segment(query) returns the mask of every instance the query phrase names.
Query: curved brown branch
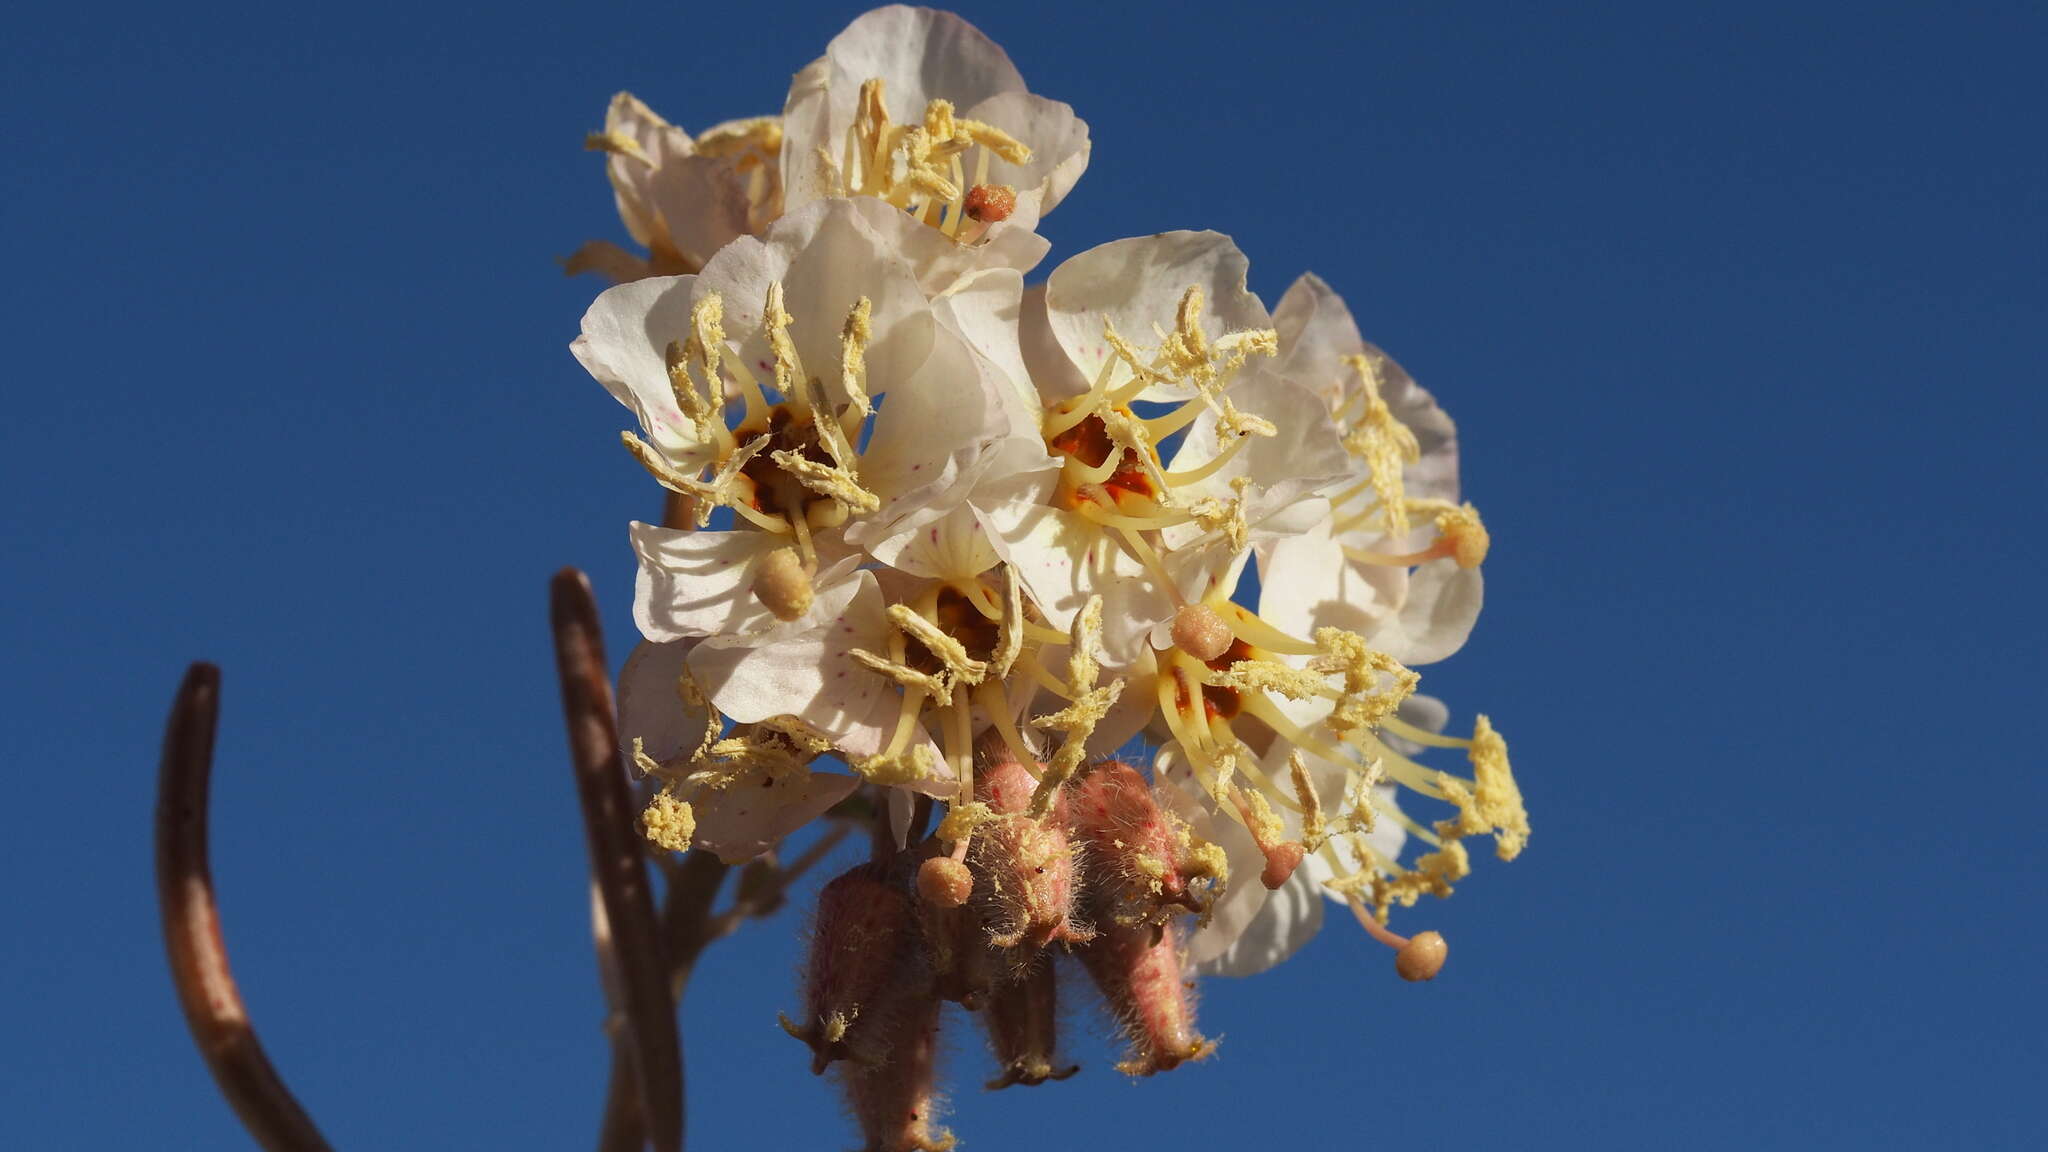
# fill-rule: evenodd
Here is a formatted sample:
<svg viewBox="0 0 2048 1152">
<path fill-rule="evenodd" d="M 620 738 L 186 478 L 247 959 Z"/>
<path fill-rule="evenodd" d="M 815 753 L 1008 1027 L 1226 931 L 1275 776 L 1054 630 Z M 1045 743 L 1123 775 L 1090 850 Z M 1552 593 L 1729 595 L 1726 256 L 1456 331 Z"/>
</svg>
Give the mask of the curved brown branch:
<svg viewBox="0 0 2048 1152">
<path fill-rule="evenodd" d="M 209 663 L 192 664 L 173 704 L 163 745 L 156 816 L 156 870 L 162 922 L 171 973 L 191 1032 L 221 1091 L 258 1144 L 272 1152 L 326 1152 L 330 1147 L 279 1076 L 256 1037 L 230 969 L 212 885 L 208 855 L 208 807 L 211 764 L 218 713 L 220 672 Z"/>
<path fill-rule="evenodd" d="M 597 607 L 586 576 L 571 567 L 558 572 L 551 582 L 551 617 L 570 749 L 584 814 L 592 868 L 611 933 L 621 1003 L 616 1006 L 633 1041 L 632 1069 L 637 1076 L 646 1132 L 657 1152 L 681 1152 L 683 1136 L 683 1066 L 663 940 L 656 921 L 650 882 L 633 815 L 631 797 L 618 746 L 609 674 L 605 661 Z"/>
</svg>

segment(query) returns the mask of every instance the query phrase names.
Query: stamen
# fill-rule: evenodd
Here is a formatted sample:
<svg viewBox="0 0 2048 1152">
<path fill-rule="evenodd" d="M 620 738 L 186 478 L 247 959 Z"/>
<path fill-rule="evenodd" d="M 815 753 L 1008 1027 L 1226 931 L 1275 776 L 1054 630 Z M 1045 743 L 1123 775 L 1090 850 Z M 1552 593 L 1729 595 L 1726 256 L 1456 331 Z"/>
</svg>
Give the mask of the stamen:
<svg viewBox="0 0 2048 1152">
<path fill-rule="evenodd" d="M 1419 444 L 1413 432 L 1398 420 L 1381 397 L 1377 372 L 1369 357 L 1359 354 L 1346 357 L 1346 362 L 1359 374 L 1366 411 L 1356 426 L 1343 438 L 1344 447 L 1368 466 L 1373 488 L 1380 500 L 1384 531 L 1391 536 L 1405 536 L 1410 529 L 1404 499 L 1404 468 L 1420 459 Z"/>
<path fill-rule="evenodd" d="M 872 335 L 871 314 L 872 307 L 869 298 L 862 295 L 849 314 L 841 334 L 841 372 L 842 384 L 854 408 L 864 417 L 872 415 L 873 407 L 866 391 L 867 371 L 864 354 Z"/>
<path fill-rule="evenodd" d="M 1064 730 L 1066 738 L 1047 766 L 1032 799 L 1031 816 L 1043 817 L 1059 787 L 1076 772 L 1085 756 L 1087 742 L 1096 726 L 1118 699 L 1126 683 L 1120 679 L 1103 688 L 1096 687 L 1099 670 L 1094 654 L 1100 637 L 1103 601 L 1100 595 L 1092 595 L 1074 619 L 1070 635 L 1068 682 L 1073 702 L 1067 708 L 1033 720 L 1035 727 Z"/>
<path fill-rule="evenodd" d="M 1270 890 L 1276 890 L 1285 884 L 1306 855 L 1302 843 L 1283 840 L 1284 826 L 1260 793 L 1232 785 L 1229 797 L 1266 862 L 1261 875 L 1261 883 Z"/>
<path fill-rule="evenodd" d="M 623 155 L 652 166 L 653 162 L 635 138 L 618 131 L 591 132 L 585 136 L 584 146 L 586 151 L 600 151 L 615 155 Z"/>
<path fill-rule="evenodd" d="M 1448 946 L 1442 935 L 1432 930 L 1418 933 L 1412 938 L 1400 936 L 1388 929 L 1355 896 L 1346 902 L 1360 923 L 1373 938 L 1396 951 L 1395 964 L 1397 972 L 1404 981 L 1421 982 L 1432 980 L 1439 974 L 1447 960 Z"/>
</svg>

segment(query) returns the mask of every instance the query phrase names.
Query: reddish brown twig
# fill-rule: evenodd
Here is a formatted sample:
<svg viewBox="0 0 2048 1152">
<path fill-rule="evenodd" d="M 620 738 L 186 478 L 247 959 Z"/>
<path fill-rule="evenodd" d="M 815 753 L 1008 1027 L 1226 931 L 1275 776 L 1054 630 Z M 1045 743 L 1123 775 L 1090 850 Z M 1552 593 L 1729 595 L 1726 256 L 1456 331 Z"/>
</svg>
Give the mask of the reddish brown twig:
<svg viewBox="0 0 2048 1152">
<path fill-rule="evenodd" d="M 208 810 L 211 764 L 218 714 L 220 672 L 212 664 L 192 664 L 174 702 L 167 726 L 161 762 L 156 820 L 156 869 L 163 928 L 171 973 L 191 1032 L 221 1091 L 258 1144 L 272 1152 L 325 1152 L 330 1147 L 279 1076 L 255 1035 L 230 969 L 212 885 L 208 856 Z"/>
<path fill-rule="evenodd" d="M 619 1009 L 633 1042 L 631 1065 L 637 1077 L 647 1136 L 657 1152 L 680 1152 L 683 1145 L 683 1066 L 663 940 L 656 921 L 652 892 L 617 739 L 612 697 L 596 604 L 586 576 L 572 568 L 559 571 L 551 582 L 551 617 L 571 755 L 584 814 L 593 877 L 600 891 L 617 967 Z"/>
</svg>

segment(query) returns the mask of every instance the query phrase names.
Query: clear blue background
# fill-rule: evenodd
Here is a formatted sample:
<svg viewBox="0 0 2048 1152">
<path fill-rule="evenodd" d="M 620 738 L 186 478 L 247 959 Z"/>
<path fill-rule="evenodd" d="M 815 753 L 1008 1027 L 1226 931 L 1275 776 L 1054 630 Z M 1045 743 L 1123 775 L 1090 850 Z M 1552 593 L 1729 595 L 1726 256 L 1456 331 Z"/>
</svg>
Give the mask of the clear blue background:
<svg viewBox="0 0 2048 1152">
<path fill-rule="evenodd" d="M 1210 226 L 1238 239 L 1269 302 L 1305 267 L 1345 291 L 1367 331 L 1437 392 L 1462 426 L 1467 486 L 1494 531 L 1487 611 L 1472 643 L 1425 684 L 1509 734 L 1537 825 L 1529 852 L 1417 916 L 1455 943 L 1447 977 L 1421 989 L 1394 981 L 1384 952 L 1338 923 L 1272 976 L 1206 986 L 1202 1023 L 1225 1042 L 1213 1062 L 1136 1085 L 1110 1071 L 1103 1039 L 1080 1038 L 1081 1079 L 990 1096 L 978 1037 L 954 1030 L 955 1127 L 973 1149 L 2017 1147 L 2042 1134 L 2041 549 L 2046 20 L 2026 5 L 1242 5 L 974 4 L 1037 91 L 1074 103 L 1094 128 L 1094 163 L 1047 229 L 1058 257 L 1121 235 Z M 857 9 L 806 5 L 33 6 L 0 24 L 0 251 L 5 251 L 1 742 L 9 757 L 0 967 L 0 1147 L 234 1148 L 243 1141 L 185 1034 L 160 961 L 148 829 L 161 717 L 188 659 L 226 668 L 214 855 L 238 974 L 273 1055 L 339 1148 L 578 1148 L 593 1140 L 606 1064 L 586 921 L 584 863 L 544 626 L 547 575 L 568 563 L 594 573 L 618 660 L 630 644 L 627 518 L 653 514 L 651 488 L 614 439 L 626 417 L 565 353 L 596 282 L 564 280 L 551 262 L 589 237 L 620 237 L 598 161 L 578 147 L 622 86 L 689 126 L 778 108 L 788 79 Z M 713 949 L 686 1005 L 695 1148 L 850 1147 L 839 1105 L 773 1020 L 795 1002 L 795 914 Z"/>
</svg>

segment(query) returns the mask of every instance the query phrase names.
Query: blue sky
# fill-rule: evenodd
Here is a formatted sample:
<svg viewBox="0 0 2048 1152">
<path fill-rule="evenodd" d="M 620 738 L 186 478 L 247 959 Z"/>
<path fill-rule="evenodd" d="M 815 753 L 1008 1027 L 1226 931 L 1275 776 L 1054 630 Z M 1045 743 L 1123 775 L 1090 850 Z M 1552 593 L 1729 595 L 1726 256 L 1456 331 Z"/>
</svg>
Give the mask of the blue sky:
<svg viewBox="0 0 2048 1152">
<path fill-rule="evenodd" d="M 969 1025 L 952 1029 L 953 1126 L 976 1152 L 1047 1147 L 1489 1146 L 1596 1148 L 2018 1147 L 2041 1128 L 2044 931 L 2028 917 L 2043 889 L 2039 578 L 2048 164 L 2039 145 L 2048 18 L 2025 6 L 1260 4 L 969 6 L 1040 92 L 1073 103 L 1094 129 L 1091 169 L 1048 226 L 1055 259 L 1112 238 L 1192 226 L 1234 235 L 1269 303 L 1304 268 L 1317 271 L 1460 422 L 1467 490 L 1493 529 L 1486 612 L 1470 645 L 1424 684 L 1508 733 L 1536 825 L 1529 851 L 1416 916 L 1455 945 L 1442 981 L 1403 986 L 1376 945 L 1337 924 L 1272 975 L 1204 986 L 1203 1026 L 1225 1043 L 1214 1061 L 1134 1085 L 1076 1011 L 1081 1078 L 1043 1089 L 979 1092 L 989 1061 Z M 148 829 L 160 722 L 187 660 L 225 666 L 214 858 L 238 974 L 274 1057 L 340 1148 L 568 1148 L 593 1140 L 605 1069 L 579 837 L 545 632 L 546 577 L 565 563 L 593 573 L 618 659 L 630 647 L 628 519 L 653 512 L 647 483 L 614 440 L 626 417 L 565 353 L 595 282 L 563 280 L 551 262 L 589 237 L 620 238 L 598 162 L 578 149 L 614 89 L 630 88 L 685 125 L 765 111 L 857 7 L 40 7 L 5 18 L 0 212 L 10 408 L 0 427 L 0 639 L 9 658 L 0 742 L 15 759 L 0 954 L 0 1147 L 238 1147 L 238 1130 L 183 1031 L 156 938 Z M 696 1147 L 849 1147 L 838 1103 L 773 1020 L 794 1005 L 799 916 L 792 912 L 713 949 L 685 1007 Z"/>
</svg>

